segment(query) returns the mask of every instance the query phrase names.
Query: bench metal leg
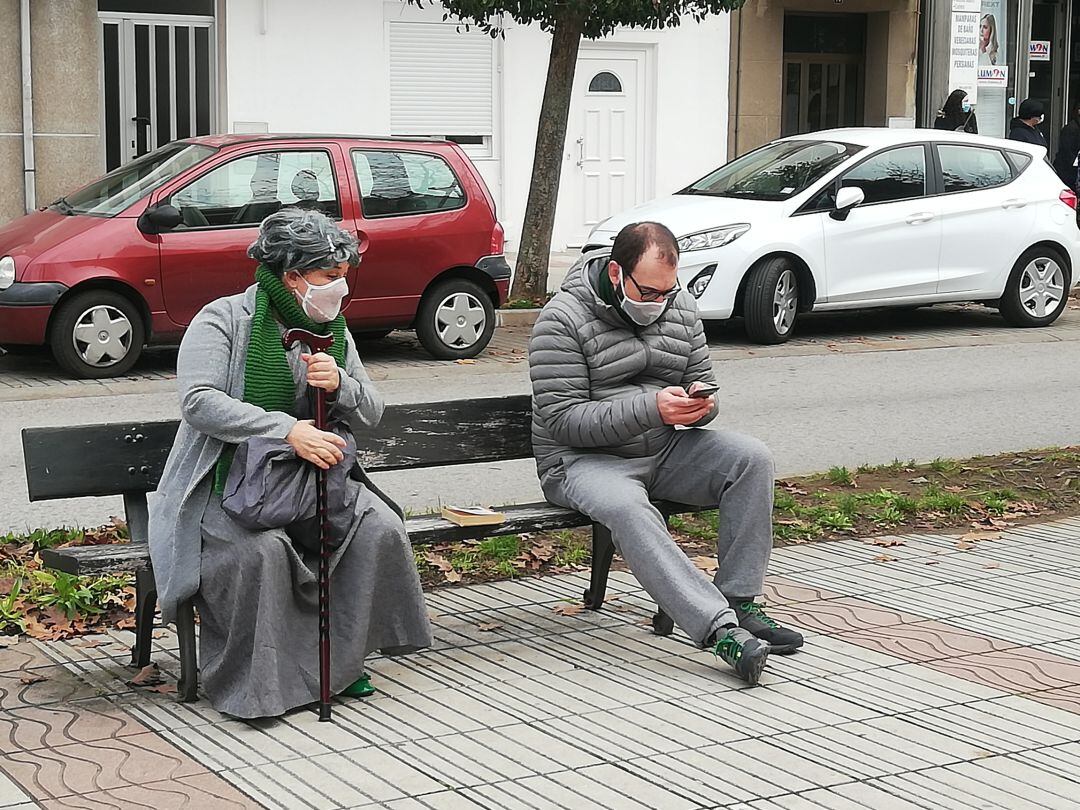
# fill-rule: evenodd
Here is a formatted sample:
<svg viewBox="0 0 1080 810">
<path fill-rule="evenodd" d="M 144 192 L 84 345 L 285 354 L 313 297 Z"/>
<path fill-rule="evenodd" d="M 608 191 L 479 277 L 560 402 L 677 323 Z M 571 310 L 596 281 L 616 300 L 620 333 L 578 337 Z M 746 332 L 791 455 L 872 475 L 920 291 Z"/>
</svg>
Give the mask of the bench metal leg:
<svg viewBox="0 0 1080 810">
<path fill-rule="evenodd" d="M 151 661 L 152 631 L 157 599 L 156 583 L 152 569 L 147 568 L 136 572 L 135 641 L 132 648 L 131 666 L 141 668 L 149 665 Z"/>
<path fill-rule="evenodd" d="M 198 669 L 193 605 L 190 599 L 180 603 L 177 610 L 176 623 L 181 663 L 181 677 L 178 683 L 178 691 L 179 699 L 183 702 L 193 702 L 197 701 L 198 679 Z"/>
<path fill-rule="evenodd" d="M 584 603 L 587 608 L 593 610 L 601 610 L 604 601 L 609 573 L 615 549 L 610 530 L 599 524 L 594 523 L 592 527 L 592 559 L 590 588 L 584 592 Z"/>
</svg>

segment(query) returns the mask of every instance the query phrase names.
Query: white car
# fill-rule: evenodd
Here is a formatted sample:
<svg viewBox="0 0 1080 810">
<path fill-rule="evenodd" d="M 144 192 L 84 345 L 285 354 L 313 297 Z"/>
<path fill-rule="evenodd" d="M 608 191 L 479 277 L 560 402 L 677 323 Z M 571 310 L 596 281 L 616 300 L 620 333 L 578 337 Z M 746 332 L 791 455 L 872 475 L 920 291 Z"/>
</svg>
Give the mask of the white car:
<svg viewBox="0 0 1080 810">
<path fill-rule="evenodd" d="M 760 343 L 780 343 L 790 338 L 800 312 L 974 301 L 997 307 L 1008 322 L 1017 326 L 1046 326 L 1063 312 L 1080 249 L 1076 194 L 1065 187 L 1045 160 L 1045 149 L 1024 143 L 932 130 L 862 128 L 830 131 L 778 140 L 732 161 L 679 192 L 636 207 L 602 222 L 591 234 L 583 252 L 609 247 L 622 226 L 643 220 L 661 221 L 680 239 L 679 281 L 694 295 L 704 320 L 743 316 L 749 338 Z"/>
</svg>

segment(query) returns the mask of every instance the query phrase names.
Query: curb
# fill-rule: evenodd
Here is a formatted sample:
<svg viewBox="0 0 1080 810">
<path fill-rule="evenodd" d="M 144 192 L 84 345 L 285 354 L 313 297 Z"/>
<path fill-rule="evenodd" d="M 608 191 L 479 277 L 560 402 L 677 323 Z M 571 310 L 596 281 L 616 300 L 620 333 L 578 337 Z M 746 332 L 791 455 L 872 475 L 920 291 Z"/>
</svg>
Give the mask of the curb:
<svg viewBox="0 0 1080 810">
<path fill-rule="evenodd" d="M 532 308 L 528 309 L 501 309 L 496 311 L 497 325 L 501 327 L 520 326 L 532 326 L 536 321 L 541 309 L 537 308 Z"/>
</svg>

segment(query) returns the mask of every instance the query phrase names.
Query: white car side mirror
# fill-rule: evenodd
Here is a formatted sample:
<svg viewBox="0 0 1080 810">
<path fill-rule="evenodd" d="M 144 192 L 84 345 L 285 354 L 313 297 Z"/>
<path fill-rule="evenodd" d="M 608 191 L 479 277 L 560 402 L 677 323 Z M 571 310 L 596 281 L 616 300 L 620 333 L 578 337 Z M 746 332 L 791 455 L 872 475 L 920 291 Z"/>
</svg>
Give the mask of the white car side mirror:
<svg viewBox="0 0 1080 810">
<path fill-rule="evenodd" d="M 863 203 L 865 199 L 865 194 L 861 188 L 853 187 L 844 187 L 837 192 L 835 205 L 833 210 L 830 215 L 833 218 L 840 221 L 846 220 L 852 209 Z"/>
</svg>

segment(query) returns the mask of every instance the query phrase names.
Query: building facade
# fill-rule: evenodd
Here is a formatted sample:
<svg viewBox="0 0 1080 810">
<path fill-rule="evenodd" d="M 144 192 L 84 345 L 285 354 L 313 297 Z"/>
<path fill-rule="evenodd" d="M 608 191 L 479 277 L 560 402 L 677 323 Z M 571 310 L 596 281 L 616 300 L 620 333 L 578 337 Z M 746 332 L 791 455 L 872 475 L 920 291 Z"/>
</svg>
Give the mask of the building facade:
<svg viewBox="0 0 1080 810">
<path fill-rule="evenodd" d="M 506 23 L 504 37 L 494 39 L 443 20 L 439 7 L 418 8 L 396 0 L 0 0 L 0 222 L 55 199 L 83 182 L 173 139 L 218 132 L 330 132 L 441 137 L 461 143 L 489 183 L 513 250 L 524 218 L 550 38 L 536 27 Z M 741 11 L 663 31 L 621 30 L 603 41 L 582 42 L 571 106 L 553 248 L 580 246 L 591 227 L 608 215 L 682 187 L 724 162 L 774 138 L 841 126 L 928 126 L 956 82 L 970 82 L 981 133 L 1003 136 L 1019 102 L 1030 95 L 1046 105 L 1044 129 L 1052 147 L 1080 97 L 1080 0 L 750 0 Z"/>
</svg>

